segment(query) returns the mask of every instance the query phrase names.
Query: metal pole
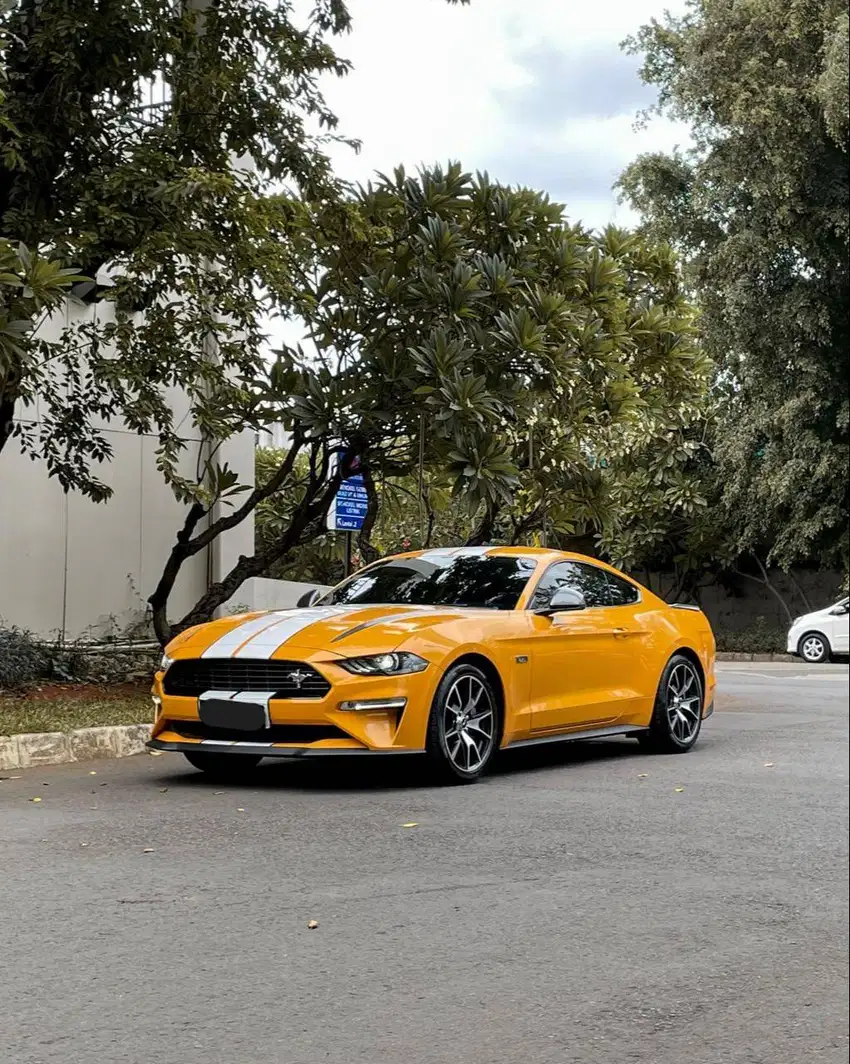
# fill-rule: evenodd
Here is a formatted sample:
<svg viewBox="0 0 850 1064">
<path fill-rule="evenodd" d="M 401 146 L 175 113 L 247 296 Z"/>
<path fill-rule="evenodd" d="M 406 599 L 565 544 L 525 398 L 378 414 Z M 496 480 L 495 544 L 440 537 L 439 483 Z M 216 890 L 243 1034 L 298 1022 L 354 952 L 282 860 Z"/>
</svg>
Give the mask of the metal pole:
<svg viewBox="0 0 850 1064">
<path fill-rule="evenodd" d="M 348 531 L 344 532 L 345 540 L 344 563 L 344 577 L 346 578 L 351 575 L 352 561 L 352 532 Z"/>
</svg>

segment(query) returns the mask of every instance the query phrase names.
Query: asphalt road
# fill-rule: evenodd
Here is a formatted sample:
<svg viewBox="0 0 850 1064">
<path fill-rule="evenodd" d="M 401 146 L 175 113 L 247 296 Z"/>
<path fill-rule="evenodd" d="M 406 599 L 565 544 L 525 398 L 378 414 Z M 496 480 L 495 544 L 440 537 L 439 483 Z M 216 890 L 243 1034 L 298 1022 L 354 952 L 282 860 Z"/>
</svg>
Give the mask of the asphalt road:
<svg viewBox="0 0 850 1064">
<path fill-rule="evenodd" d="M 245 788 L 210 785 L 171 755 L 26 771 L 0 785 L 0 1061 L 21 1064 L 760 1064 L 843 1064 L 847 1061 L 848 793 L 848 675 L 846 666 L 722 665 L 719 704 L 695 751 L 685 757 L 650 757 L 629 740 L 556 747 L 506 756 L 499 771 L 475 787 L 448 789 L 425 787 L 406 766 L 272 764 Z"/>
</svg>

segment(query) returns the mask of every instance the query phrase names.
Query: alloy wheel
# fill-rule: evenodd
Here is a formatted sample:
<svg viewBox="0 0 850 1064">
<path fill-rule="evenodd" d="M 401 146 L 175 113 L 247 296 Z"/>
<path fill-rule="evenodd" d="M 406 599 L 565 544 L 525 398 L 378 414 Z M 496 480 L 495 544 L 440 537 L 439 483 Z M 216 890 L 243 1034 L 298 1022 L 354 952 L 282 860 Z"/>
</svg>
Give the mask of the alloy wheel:
<svg viewBox="0 0 850 1064">
<path fill-rule="evenodd" d="M 702 692 L 700 680 L 693 666 L 684 662 L 679 662 L 670 674 L 667 685 L 666 698 L 666 711 L 670 733 L 676 741 L 683 745 L 687 745 L 695 738 L 700 726 L 702 703 Z"/>
<path fill-rule="evenodd" d="M 823 640 L 817 636 L 808 636 L 802 641 L 801 648 L 802 657 L 807 661 L 817 663 L 825 659 L 826 653 L 826 648 Z"/>
<path fill-rule="evenodd" d="M 447 755 L 456 768 L 465 773 L 475 772 L 487 760 L 494 742 L 496 719 L 492 697 L 486 685 L 476 675 L 463 675 L 453 682 L 445 697 L 442 716 L 443 734 Z"/>
</svg>

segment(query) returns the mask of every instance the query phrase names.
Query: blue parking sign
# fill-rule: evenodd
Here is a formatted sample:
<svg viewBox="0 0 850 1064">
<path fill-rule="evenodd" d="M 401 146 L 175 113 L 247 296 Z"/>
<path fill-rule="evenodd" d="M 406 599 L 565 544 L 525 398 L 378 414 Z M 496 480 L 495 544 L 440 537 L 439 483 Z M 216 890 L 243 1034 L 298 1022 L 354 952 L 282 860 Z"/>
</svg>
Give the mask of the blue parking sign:
<svg viewBox="0 0 850 1064">
<path fill-rule="evenodd" d="M 328 529 L 342 531 L 358 531 L 363 528 L 368 508 L 368 495 L 361 474 L 355 474 L 342 482 L 328 515 Z"/>
</svg>

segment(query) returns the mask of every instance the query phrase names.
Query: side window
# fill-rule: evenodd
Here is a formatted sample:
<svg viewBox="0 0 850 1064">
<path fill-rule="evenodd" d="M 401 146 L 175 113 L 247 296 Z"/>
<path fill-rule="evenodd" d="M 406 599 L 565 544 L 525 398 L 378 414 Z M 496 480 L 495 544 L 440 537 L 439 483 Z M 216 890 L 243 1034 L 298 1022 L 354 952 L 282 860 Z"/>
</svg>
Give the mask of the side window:
<svg viewBox="0 0 850 1064">
<path fill-rule="evenodd" d="M 548 605 L 554 592 L 564 586 L 574 586 L 574 578 L 571 571 L 575 569 L 573 563 L 566 562 L 554 564 L 547 569 L 541 578 L 529 603 L 528 609 L 542 609 Z"/>
<path fill-rule="evenodd" d="M 609 598 L 608 586 L 604 571 L 594 566 L 572 562 L 561 562 L 553 565 L 544 573 L 529 603 L 529 609 L 542 609 L 548 605 L 555 591 L 565 586 L 582 593 L 589 607 L 607 605 Z"/>
<path fill-rule="evenodd" d="M 608 587 L 608 601 L 611 606 L 618 606 L 632 604 L 638 602 L 639 598 L 639 591 L 633 584 L 609 572 L 606 572 Z"/>
<path fill-rule="evenodd" d="M 576 563 L 574 568 L 578 571 L 577 582 L 572 585 L 583 594 L 588 607 L 604 606 L 609 604 L 609 590 L 605 572 L 595 566 L 582 563 Z"/>
</svg>

